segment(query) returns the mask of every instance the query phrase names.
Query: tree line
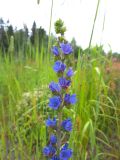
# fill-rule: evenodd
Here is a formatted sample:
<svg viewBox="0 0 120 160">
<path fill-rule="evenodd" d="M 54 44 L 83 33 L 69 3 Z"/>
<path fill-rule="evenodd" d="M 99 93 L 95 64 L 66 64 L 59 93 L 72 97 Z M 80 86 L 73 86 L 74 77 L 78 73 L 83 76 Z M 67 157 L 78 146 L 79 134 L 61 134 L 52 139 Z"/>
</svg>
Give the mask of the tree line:
<svg viewBox="0 0 120 160">
<path fill-rule="evenodd" d="M 12 52 L 16 55 L 20 52 L 24 54 L 26 54 L 29 50 L 34 51 L 36 48 L 38 52 L 41 52 L 42 47 L 47 48 L 48 42 L 48 35 L 47 35 L 45 30 L 40 26 L 41 27 L 37 28 L 36 23 L 34 20 L 31 30 L 30 34 L 27 25 L 24 24 L 23 28 L 21 29 L 13 28 L 13 26 L 8 22 L 10 21 L 4 22 L 4 21 L 1 17 L 0 20 L 0 50 L 2 55 L 9 54 Z"/>
<path fill-rule="evenodd" d="M 14 54 L 15 56 L 19 56 L 17 55 L 20 54 L 25 57 L 26 55 L 27 54 L 32 53 L 30 54 L 35 54 L 35 52 L 41 53 L 42 48 L 44 48 L 45 52 L 47 51 L 48 47 L 49 36 L 47 34 L 45 30 L 40 26 L 38 29 L 36 23 L 34 20 L 30 33 L 26 24 L 24 24 L 22 29 L 13 28 L 9 21 L 5 22 L 4 21 L 1 17 L 0 20 L 0 54 L 4 55 L 3 56 L 7 54 L 9 55 Z M 74 37 L 71 42 L 72 45 L 74 49 L 74 53 L 75 57 L 78 57 L 78 53 L 80 50 L 80 52 L 84 50 L 79 46 L 76 43 L 76 41 Z M 52 45 L 56 39 L 53 34 L 51 34 L 50 39 Z"/>
<path fill-rule="evenodd" d="M 10 23 L 9 20 L 6 23 L 1 17 L 0 19 L 0 53 L 2 56 L 7 55 L 11 56 L 12 55 L 16 56 L 14 57 L 22 56 L 24 59 L 26 55 L 29 54 L 34 57 L 34 56 L 36 52 L 40 54 L 42 50 L 43 51 L 46 53 L 47 53 L 49 37 L 46 32 L 41 26 L 38 28 L 35 21 L 34 20 L 30 33 L 26 24 L 24 24 L 22 29 L 18 29 L 13 27 Z M 78 54 L 82 54 L 80 55 L 86 54 L 93 54 L 94 56 L 98 56 L 98 53 L 101 53 L 102 55 L 106 55 L 105 51 L 103 50 L 103 46 L 99 46 L 97 45 L 91 48 L 92 49 L 86 48 L 84 51 L 82 47 L 77 45 L 75 38 L 73 38 L 71 42 L 72 45 L 74 50 L 74 57 L 77 58 L 78 58 Z M 114 53 L 112 53 L 112 57 L 114 57 L 120 60 L 120 54 L 116 52 Z M 53 44 L 55 40 L 55 37 L 52 35 L 50 36 L 51 44 Z M 91 55 L 87 55 L 89 56 Z"/>
</svg>

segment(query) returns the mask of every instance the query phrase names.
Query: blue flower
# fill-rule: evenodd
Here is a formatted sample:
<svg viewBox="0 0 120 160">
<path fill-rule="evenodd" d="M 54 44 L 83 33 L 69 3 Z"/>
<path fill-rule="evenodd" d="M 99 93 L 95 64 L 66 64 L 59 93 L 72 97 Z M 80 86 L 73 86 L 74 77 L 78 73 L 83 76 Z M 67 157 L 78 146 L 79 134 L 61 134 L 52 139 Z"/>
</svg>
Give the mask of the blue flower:
<svg viewBox="0 0 120 160">
<path fill-rule="evenodd" d="M 51 98 L 50 97 L 49 106 L 49 107 L 55 110 L 57 110 L 61 104 L 61 100 L 60 96 L 55 96 Z"/>
<path fill-rule="evenodd" d="M 52 49 L 51 49 L 54 55 L 57 56 L 59 55 L 59 51 L 57 46 L 53 46 Z"/>
<path fill-rule="evenodd" d="M 55 135 L 51 135 L 50 138 L 50 143 L 53 144 L 57 143 L 57 137 Z"/>
<path fill-rule="evenodd" d="M 69 118 L 65 120 L 64 120 L 61 125 L 62 126 L 64 130 L 68 131 L 72 131 L 72 123 L 70 118 Z"/>
<path fill-rule="evenodd" d="M 53 67 L 54 71 L 57 72 L 64 72 L 65 68 L 66 70 L 66 65 L 60 61 L 56 61 Z"/>
<path fill-rule="evenodd" d="M 44 147 L 43 152 L 43 153 L 46 157 L 47 156 L 51 157 L 52 156 L 55 154 L 56 150 L 52 145 L 51 145 Z"/>
<path fill-rule="evenodd" d="M 68 143 L 65 143 L 61 150 L 65 150 L 68 149 Z"/>
<path fill-rule="evenodd" d="M 73 76 L 74 73 L 71 67 L 70 67 L 67 72 L 66 75 L 69 77 Z"/>
<path fill-rule="evenodd" d="M 46 126 L 49 127 L 55 127 L 57 123 L 56 118 L 53 118 L 53 120 L 49 118 L 46 120 Z"/>
<path fill-rule="evenodd" d="M 69 160 L 67 159 L 71 158 L 72 154 L 72 150 L 70 149 L 62 149 L 60 153 L 60 160 Z"/>
<path fill-rule="evenodd" d="M 55 155 L 56 156 L 53 156 L 51 160 L 60 160 L 60 158 L 59 157 Z"/>
<path fill-rule="evenodd" d="M 53 92 L 60 92 L 61 90 L 61 88 L 59 84 L 54 82 L 51 82 L 49 86 L 50 90 Z"/>
<path fill-rule="evenodd" d="M 61 43 L 60 45 L 62 52 L 66 55 L 71 54 L 73 51 L 72 46 L 68 43 Z"/>
<path fill-rule="evenodd" d="M 72 155 L 72 150 L 68 148 L 68 143 L 66 143 L 62 148 L 60 154 L 60 160 L 68 160 Z"/>
<path fill-rule="evenodd" d="M 61 87 L 65 89 L 69 87 L 71 82 L 72 81 L 65 79 L 67 78 L 62 77 L 60 78 L 59 79 L 59 83 Z"/>
<path fill-rule="evenodd" d="M 77 100 L 76 99 L 76 94 L 70 95 L 71 94 L 66 94 L 64 98 L 64 100 L 65 104 L 69 105 L 70 104 L 75 104 Z"/>
</svg>

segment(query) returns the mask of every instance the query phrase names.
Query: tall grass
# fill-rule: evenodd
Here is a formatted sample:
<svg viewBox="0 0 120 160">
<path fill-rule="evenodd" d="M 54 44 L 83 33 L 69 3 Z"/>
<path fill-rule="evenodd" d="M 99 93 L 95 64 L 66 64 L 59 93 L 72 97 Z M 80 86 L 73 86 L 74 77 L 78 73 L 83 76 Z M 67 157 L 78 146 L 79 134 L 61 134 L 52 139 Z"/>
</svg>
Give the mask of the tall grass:
<svg viewBox="0 0 120 160">
<path fill-rule="evenodd" d="M 46 142 L 46 129 L 44 123 L 45 117 L 49 114 L 47 113 L 54 114 L 47 108 L 49 94 L 48 85 L 51 80 L 56 79 L 56 77 L 52 69 L 53 58 L 49 61 L 46 55 L 45 57 L 42 51 L 41 54 L 37 54 L 34 60 L 28 57 L 27 56 L 26 61 L 21 60 L 17 61 L 9 61 L 8 56 L 3 60 L 1 57 L 0 66 L 0 88 L 1 92 L 0 97 L 0 132 L 1 140 L 0 155 L 1 159 L 19 159 L 18 156 L 21 159 L 45 159 L 42 155 L 42 149 Z M 112 135 L 111 125 L 114 125 L 115 129 L 115 135 L 119 134 L 119 124 L 118 109 L 115 104 L 112 100 L 108 95 L 108 87 L 105 83 L 104 78 L 104 70 L 107 60 L 98 51 L 97 55 L 93 53 L 91 56 L 91 60 L 88 60 L 87 55 L 79 53 L 77 64 L 74 66 L 76 69 L 71 90 L 77 93 L 77 98 L 78 100 L 76 106 L 69 111 L 65 110 L 65 115 L 70 114 L 74 122 L 74 128 L 70 140 L 70 144 L 74 151 L 73 159 L 82 159 L 80 160 L 89 159 L 104 159 L 105 156 L 111 157 L 119 159 L 119 154 L 109 153 L 110 152 L 104 153 L 104 148 L 111 149 L 112 147 L 109 141 L 109 137 Z M 33 94 L 36 87 L 37 87 L 41 94 L 38 102 L 35 98 L 36 97 L 32 96 L 30 106 L 25 107 L 24 105 L 19 107 L 19 101 L 25 98 L 21 96 L 25 92 L 29 92 Z"/>
<path fill-rule="evenodd" d="M 22 51 L 19 51 L 18 58 L 14 58 L 13 53 L 10 59 L 9 55 L 4 58 L 0 57 L 0 128 L 0 159 L 3 160 L 39 160 L 44 160 L 45 158 L 42 154 L 42 148 L 45 146 L 47 138 L 47 131 L 45 125 L 45 119 L 48 115 L 53 115 L 55 112 L 51 112 L 47 106 L 50 93 L 47 86 L 51 80 L 56 80 L 56 77 L 52 69 L 53 62 L 53 58 L 50 54 L 43 45 L 40 54 L 38 51 L 38 47 L 34 48 L 30 45 L 25 58 L 21 56 Z M 109 86 L 106 77 L 106 66 L 111 62 L 106 57 L 101 54 L 101 50 L 93 49 L 88 57 L 83 50 L 83 53 L 78 52 L 78 59 L 73 59 L 75 71 L 72 87 L 70 88 L 71 92 L 75 92 L 77 95 L 77 104 L 69 111 L 64 108 L 64 116 L 71 115 L 74 123 L 74 127 L 70 137 L 70 145 L 73 150 L 73 155 L 72 160 L 94 160 L 113 159 L 120 160 L 119 145 L 118 141 L 120 137 L 120 110 L 118 101 L 115 101 L 109 93 Z M 91 34 L 90 47 L 94 29 L 94 26 Z M 52 0 L 51 13 L 51 19 L 52 15 L 53 2 Z M 51 25 L 51 21 L 50 19 L 50 27 Z M 99 4 L 97 8 L 98 11 Z M 49 41 L 49 47 L 50 43 L 50 39 Z"/>
</svg>

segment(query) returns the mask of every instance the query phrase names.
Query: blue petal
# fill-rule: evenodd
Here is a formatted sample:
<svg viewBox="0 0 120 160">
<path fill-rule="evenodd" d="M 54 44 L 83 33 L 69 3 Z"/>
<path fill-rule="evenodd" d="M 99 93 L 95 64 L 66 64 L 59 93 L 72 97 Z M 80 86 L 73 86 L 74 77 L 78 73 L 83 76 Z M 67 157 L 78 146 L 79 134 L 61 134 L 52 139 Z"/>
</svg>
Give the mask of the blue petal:
<svg viewBox="0 0 120 160">
<path fill-rule="evenodd" d="M 61 104 L 61 100 L 60 96 L 55 96 L 51 98 L 50 97 L 49 103 L 49 107 L 55 110 L 57 110 Z"/>
<path fill-rule="evenodd" d="M 70 54 L 73 52 L 72 46 L 68 43 L 61 43 L 60 46 L 62 51 L 65 55 Z"/>
<path fill-rule="evenodd" d="M 71 67 L 70 67 L 66 74 L 68 77 L 74 76 L 73 75 L 74 73 Z"/>
<path fill-rule="evenodd" d="M 57 56 L 59 55 L 59 52 L 58 47 L 54 46 L 53 45 L 52 49 L 51 49 L 54 55 Z"/>
</svg>

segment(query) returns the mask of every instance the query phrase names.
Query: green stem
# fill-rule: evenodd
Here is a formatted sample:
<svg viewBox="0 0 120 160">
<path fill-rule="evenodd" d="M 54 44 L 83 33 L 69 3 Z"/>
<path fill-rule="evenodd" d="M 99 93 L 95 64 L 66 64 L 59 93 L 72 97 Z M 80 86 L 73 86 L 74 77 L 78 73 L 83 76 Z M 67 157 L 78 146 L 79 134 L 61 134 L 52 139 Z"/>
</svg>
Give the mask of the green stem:
<svg viewBox="0 0 120 160">
<path fill-rule="evenodd" d="M 53 1 L 55 0 L 52 0 L 51 7 L 50 19 L 49 32 L 48 45 L 48 52 L 49 54 L 50 47 L 51 35 L 50 36 L 51 32 L 51 27 L 52 19 L 53 7 Z"/>
<path fill-rule="evenodd" d="M 58 123 L 57 136 L 58 136 L 57 140 L 57 144 L 58 154 L 60 153 L 61 141 L 61 130 L 62 116 L 62 112 L 61 110 L 58 114 Z"/>
<path fill-rule="evenodd" d="M 96 21 L 96 20 L 98 13 L 99 6 L 100 2 L 100 0 L 98 0 L 97 5 L 96 11 L 93 24 L 92 30 L 89 43 L 89 52 L 90 54 L 90 49 L 93 36 L 94 29 Z"/>
</svg>

